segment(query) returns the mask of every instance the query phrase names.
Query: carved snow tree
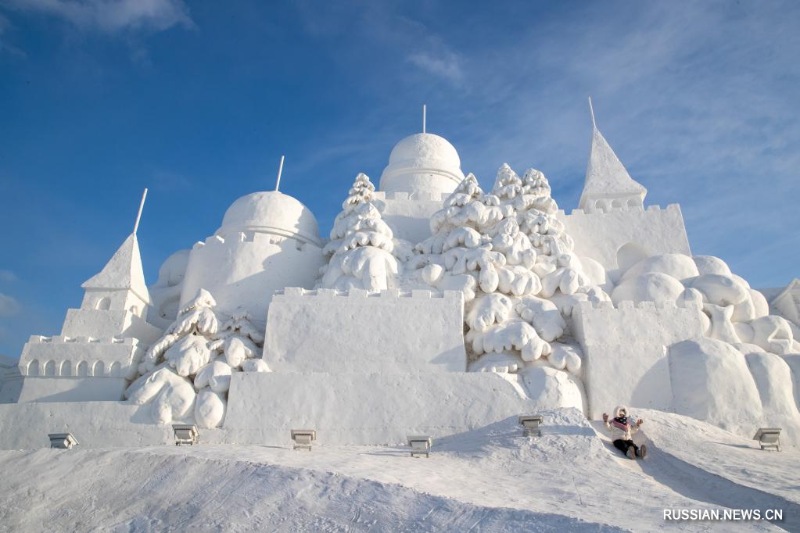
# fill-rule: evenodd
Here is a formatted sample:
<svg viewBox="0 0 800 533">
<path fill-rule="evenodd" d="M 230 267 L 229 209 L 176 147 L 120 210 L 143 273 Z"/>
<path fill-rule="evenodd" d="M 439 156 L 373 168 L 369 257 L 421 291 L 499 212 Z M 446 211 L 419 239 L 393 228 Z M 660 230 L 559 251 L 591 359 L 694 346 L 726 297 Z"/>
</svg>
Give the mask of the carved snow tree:
<svg viewBox="0 0 800 533">
<path fill-rule="evenodd" d="M 556 217 L 557 205 L 550 195 L 549 183 L 540 171 L 529 169 L 522 179 L 506 164 L 499 169 L 492 194 L 485 194 L 472 174 L 468 175 L 431 220 L 432 236 L 418 245 L 415 265 L 426 283 L 441 290 L 454 289 L 464 292 L 466 303 L 465 316 L 467 348 L 471 370 L 515 372 L 526 364 L 546 365 L 578 374 L 581 366 L 579 351 L 575 347 L 555 342 L 567 335 L 567 324 L 562 312 L 569 313 L 575 301 L 589 299 L 606 300 L 608 296 L 598 287 L 592 287 L 573 250 L 573 243 Z"/>
<path fill-rule="evenodd" d="M 329 257 L 328 263 L 321 271 L 320 287 L 342 290 L 363 289 L 370 291 L 380 291 L 393 287 L 402 266 L 394 254 L 400 252 L 402 248 L 394 238 L 392 230 L 382 219 L 380 212 L 373 202 L 374 186 L 365 174 L 359 173 L 343 205 L 343 210 L 335 219 L 329 242 L 324 249 L 324 253 Z"/>
<path fill-rule="evenodd" d="M 139 376 L 126 391 L 126 397 L 134 404 L 151 404 L 154 420 L 165 425 L 175 420 L 192 420 L 202 427 L 215 427 L 221 424 L 226 410 L 227 394 L 232 373 L 242 371 L 269 372 L 267 364 L 259 357 L 264 336 L 253 326 L 244 310 L 229 317 L 222 317 L 214 311 L 216 303 L 211 293 L 201 289 L 196 297 L 180 311 L 177 319 L 166 331 L 163 337 L 151 346 L 139 368 Z"/>
</svg>

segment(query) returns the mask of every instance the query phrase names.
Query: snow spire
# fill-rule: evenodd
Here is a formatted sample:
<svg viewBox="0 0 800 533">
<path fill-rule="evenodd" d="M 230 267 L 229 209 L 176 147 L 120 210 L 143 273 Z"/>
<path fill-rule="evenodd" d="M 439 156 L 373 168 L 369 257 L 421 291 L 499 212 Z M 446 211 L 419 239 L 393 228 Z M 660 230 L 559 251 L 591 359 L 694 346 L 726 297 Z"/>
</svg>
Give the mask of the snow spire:
<svg viewBox="0 0 800 533">
<path fill-rule="evenodd" d="M 426 104 L 423 104 L 422 124 L 422 133 L 426 133 Z"/>
<path fill-rule="evenodd" d="M 586 211 L 605 211 L 616 208 L 643 207 L 643 202 L 647 191 L 645 187 L 633 180 L 596 125 L 591 99 L 589 100 L 593 129 L 591 151 L 586 173 L 585 182 L 578 207 Z"/>
<path fill-rule="evenodd" d="M 281 156 L 277 177 L 275 191 L 278 192 L 284 163 L 285 156 L 281 154 Z"/>
<path fill-rule="evenodd" d="M 144 205 L 146 198 L 148 190 L 149 189 L 145 188 L 141 199 L 139 208 L 134 227 L 133 232 L 134 236 L 137 233 L 142 214 Z"/>
<path fill-rule="evenodd" d="M 135 233 L 131 233 L 100 272 L 82 284 L 81 288 L 106 291 L 130 291 L 145 303 L 150 303 L 149 293 L 145 281 L 138 241 Z"/>
</svg>

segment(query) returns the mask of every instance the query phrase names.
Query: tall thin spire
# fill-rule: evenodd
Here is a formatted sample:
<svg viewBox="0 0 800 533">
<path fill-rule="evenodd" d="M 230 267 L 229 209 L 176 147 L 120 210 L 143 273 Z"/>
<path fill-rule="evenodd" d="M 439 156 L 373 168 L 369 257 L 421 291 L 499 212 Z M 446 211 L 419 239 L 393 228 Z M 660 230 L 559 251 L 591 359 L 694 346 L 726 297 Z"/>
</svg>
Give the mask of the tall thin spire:
<svg viewBox="0 0 800 533">
<path fill-rule="evenodd" d="M 148 190 L 149 189 L 145 188 L 141 199 L 139 208 L 134 227 L 133 232 L 134 236 L 137 233 L 142 214 Z"/>
<path fill-rule="evenodd" d="M 588 99 L 589 106 L 592 123 L 593 129 L 597 129 L 595 118 L 595 114 L 594 114 L 591 96 L 589 96 Z"/>
<path fill-rule="evenodd" d="M 423 104 L 422 126 L 422 133 L 426 133 L 426 104 Z"/>
<path fill-rule="evenodd" d="M 283 155 L 282 154 L 280 161 L 277 177 L 275 189 L 276 192 L 279 191 L 279 187 L 284 163 L 285 156 Z"/>
</svg>

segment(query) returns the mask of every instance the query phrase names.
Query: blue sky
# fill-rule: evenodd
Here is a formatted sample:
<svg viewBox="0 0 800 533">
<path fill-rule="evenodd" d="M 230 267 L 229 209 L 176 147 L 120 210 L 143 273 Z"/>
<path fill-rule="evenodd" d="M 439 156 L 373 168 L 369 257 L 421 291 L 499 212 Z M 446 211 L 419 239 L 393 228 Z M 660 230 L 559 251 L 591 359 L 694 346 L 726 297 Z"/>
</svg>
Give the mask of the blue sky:
<svg viewBox="0 0 800 533">
<path fill-rule="evenodd" d="M 800 274 L 800 217 L 797 210 L 800 157 L 800 3 L 792 1 L 449 1 L 362 1 L 0 0 L 0 354 L 16 358 L 29 334 L 58 334 L 67 309 L 81 304 L 81 283 L 99 271 L 132 229 L 143 188 L 150 189 L 138 235 L 148 283 L 154 283 L 160 263 L 172 253 L 214 233 L 228 205 L 245 193 L 272 189 L 281 153 L 287 156 L 280 189 L 310 206 L 326 235 L 356 173 L 364 171 L 377 183 L 395 142 L 421 129 L 421 105 L 428 105 L 428 131 L 448 138 L 460 152 L 463 167 L 489 188 L 503 161 L 520 171 L 532 166 L 545 171 L 561 208 L 576 208 L 584 177 L 591 133 L 586 96 L 593 96 L 598 125 L 634 178 L 648 188 L 647 205 L 681 204 L 693 253 L 719 256 L 755 287 L 781 287 Z"/>
</svg>

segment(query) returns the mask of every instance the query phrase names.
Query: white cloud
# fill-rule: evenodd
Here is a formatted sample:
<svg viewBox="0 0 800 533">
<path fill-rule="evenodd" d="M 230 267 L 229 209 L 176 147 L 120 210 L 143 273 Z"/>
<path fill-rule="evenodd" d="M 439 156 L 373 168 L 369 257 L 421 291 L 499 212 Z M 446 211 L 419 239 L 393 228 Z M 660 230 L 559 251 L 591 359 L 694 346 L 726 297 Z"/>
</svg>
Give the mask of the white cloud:
<svg viewBox="0 0 800 533">
<path fill-rule="evenodd" d="M 12 316 L 16 314 L 20 311 L 20 306 L 18 302 L 13 297 L 0 293 L 0 317 L 8 317 Z"/>
<path fill-rule="evenodd" d="M 4 5 L 19 11 L 37 12 L 65 19 L 80 29 L 89 30 L 96 30 L 109 33 L 132 29 L 140 29 L 162 31 L 176 25 L 192 27 L 193 23 L 189 15 L 189 10 L 182 0 L 7 0 Z"/>
<path fill-rule="evenodd" d="M 10 283 L 18 280 L 17 276 L 10 270 L 0 269 L 0 282 L 5 282 Z"/>
<path fill-rule="evenodd" d="M 424 70 L 430 73 L 446 79 L 457 84 L 463 80 L 463 73 L 460 64 L 459 58 L 456 54 L 446 51 L 439 54 L 427 51 L 422 51 L 410 55 L 408 59 L 411 63 Z"/>
</svg>

